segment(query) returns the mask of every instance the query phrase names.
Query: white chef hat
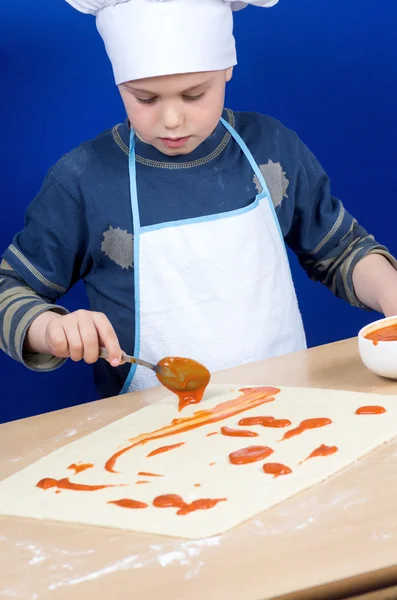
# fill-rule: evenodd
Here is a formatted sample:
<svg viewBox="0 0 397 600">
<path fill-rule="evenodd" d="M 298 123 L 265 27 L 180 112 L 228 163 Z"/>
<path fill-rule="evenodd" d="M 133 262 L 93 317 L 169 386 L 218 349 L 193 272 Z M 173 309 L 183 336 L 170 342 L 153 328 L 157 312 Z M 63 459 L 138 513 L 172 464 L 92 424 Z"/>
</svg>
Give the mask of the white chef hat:
<svg viewBox="0 0 397 600">
<path fill-rule="evenodd" d="M 237 0 L 65 0 L 71 5 L 81 12 L 95 15 L 98 30 L 103 40 L 112 65 L 116 84 L 143 78 L 171 74 L 212 71 L 226 69 L 237 63 L 233 26 L 232 11 L 243 9 L 249 4 L 268 7 L 276 5 L 279 0 L 248 0 L 244 2 Z"/>
</svg>

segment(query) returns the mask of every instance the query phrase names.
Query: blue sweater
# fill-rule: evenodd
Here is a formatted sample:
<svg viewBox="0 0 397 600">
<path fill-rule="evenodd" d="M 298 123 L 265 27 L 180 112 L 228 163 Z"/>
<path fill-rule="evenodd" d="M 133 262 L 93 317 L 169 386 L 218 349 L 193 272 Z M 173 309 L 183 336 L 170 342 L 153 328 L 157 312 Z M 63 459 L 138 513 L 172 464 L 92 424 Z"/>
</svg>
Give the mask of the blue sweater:
<svg viewBox="0 0 397 600">
<path fill-rule="evenodd" d="M 27 367 L 43 371 L 59 367 L 64 361 L 54 357 L 23 353 L 23 343 L 26 331 L 33 319 L 45 310 L 57 310 L 63 314 L 68 311 L 53 305 L 80 279 L 84 280 L 91 310 L 105 313 L 113 324 L 124 352 L 133 353 L 135 321 L 134 309 L 133 242 L 134 226 L 131 213 L 128 164 L 130 126 L 126 121 L 66 154 L 50 170 L 40 191 L 27 210 L 25 225 L 5 251 L 0 270 L 0 346 L 14 359 L 24 362 Z M 394 258 L 368 234 L 344 208 L 341 202 L 331 195 L 329 179 L 317 160 L 297 136 L 274 119 L 254 113 L 235 113 L 225 110 L 223 115 L 244 139 L 265 176 L 286 243 L 296 253 L 301 264 L 310 277 L 325 284 L 335 295 L 363 308 L 355 295 L 352 282 L 352 271 L 358 260 L 371 251 L 383 254 L 394 264 Z M 188 156 L 168 157 L 137 139 L 137 181 L 142 226 L 230 211 L 249 205 L 259 190 L 259 184 L 246 158 L 221 123 L 214 133 Z M 93 366 L 96 383 L 102 398 L 120 393 L 128 372 L 128 364 L 113 370 L 104 360 Z"/>
</svg>

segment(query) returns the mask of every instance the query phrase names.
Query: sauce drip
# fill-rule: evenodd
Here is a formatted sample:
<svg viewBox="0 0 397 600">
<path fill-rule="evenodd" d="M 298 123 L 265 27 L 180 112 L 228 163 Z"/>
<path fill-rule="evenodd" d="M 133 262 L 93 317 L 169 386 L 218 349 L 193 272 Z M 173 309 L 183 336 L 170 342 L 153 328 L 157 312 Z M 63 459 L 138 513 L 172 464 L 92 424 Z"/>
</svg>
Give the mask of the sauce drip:
<svg viewBox="0 0 397 600">
<path fill-rule="evenodd" d="M 369 333 L 364 336 L 365 338 L 374 342 L 374 345 L 377 345 L 380 341 L 384 342 L 397 341 L 397 322 L 395 324 L 380 328 L 373 331 Z"/>
<path fill-rule="evenodd" d="M 175 514 L 182 516 L 198 510 L 205 510 L 213 508 L 220 502 L 226 501 L 226 498 L 216 499 L 199 499 L 187 504 L 179 495 L 169 494 L 156 497 L 153 502 L 153 505 L 158 508 L 167 508 L 171 507 L 180 509 Z"/>
<path fill-rule="evenodd" d="M 381 414 L 386 412 L 385 408 L 381 406 L 362 406 L 364 407 L 360 407 L 357 409 L 355 414 L 360 415 L 368 415 Z"/>
<path fill-rule="evenodd" d="M 76 475 L 86 470 L 94 467 L 94 464 L 88 463 L 84 464 L 82 463 L 78 463 L 76 464 L 72 464 L 67 467 L 68 470 L 74 470 Z"/>
<path fill-rule="evenodd" d="M 148 472 L 138 472 L 138 476 L 149 477 L 163 477 L 163 475 L 156 474 Z"/>
<path fill-rule="evenodd" d="M 215 432 L 211 432 L 206 435 L 206 437 L 208 437 L 213 436 L 218 434 L 218 433 L 216 430 Z"/>
<path fill-rule="evenodd" d="M 139 484 L 148 484 L 152 482 L 145 480 L 139 480 L 141 481 L 136 481 L 137 486 Z"/>
<path fill-rule="evenodd" d="M 338 447 L 336 446 L 329 446 L 322 444 L 322 445 L 315 449 L 305 460 L 307 460 L 314 457 L 324 456 L 328 456 L 334 454 L 338 451 Z"/>
<path fill-rule="evenodd" d="M 147 457 L 155 456 L 155 455 L 169 451 L 179 447 L 185 444 L 185 442 L 181 442 L 176 444 L 165 446 L 160 447 L 154 450 L 147 455 Z"/>
<path fill-rule="evenodd" d="M 179 509 L 176 514 L 179 515 L 185 515 L 194 512 L 198 510 L 207 510 L 215 507 L 218 503 L 223 502 L 227 500 L 225 497 L 220 499 L 199 499 L 192 502 Z"/>
<path fill-rule="evenodd" d="M 308 419 L 301 422 L 299 426 L 286 432 L 283 437 L 282 440 L 291 438 L 304 432 L 308 430 L 326 426 L 332 423 L 331 419 L 325 418 L 311 418 L 313 419 Z"/>
<path fill-rule="evenodd" d="M 291 421 L 287 419 L 277 419 L 271 416 L 259 416 L 255 417 L 250 417 L 241 419 L 237 425 L 246 426 L 260 425 L 264 427 L 276 428 L 280 428 L 287 427 L 291 425 Z"/>
<path fill-rule="evenodd" d="M 196 404 L 200 402 L 202 398 L 210 380 L 210 373 L 206 367 L 200 363 L 191 359 L 176 357 L 169 357 L 162 359 L 158 364 L 161 370 L 155 375 L 162 385 L 177 395 L 179 399 L 179 411 L 191 404 Z"/>
<path fill-rule="evenodd" d="M 94 491 L 101 490 L 106 488 L 115 487 L 120 487 L 116 485 L 93 485 L 79 484 L 71 482 L 68 478 L 65 478 L 58 480 L 51 478 L 44 478 L 37 483 L 36 487 L 46 490 L 55 487 L 59 489 L 71 490 L 78 491 Z"/>
<path fill-rule="evenodd" d="M 227 427 L 222 427 L 221 429 L 221 433 L 226 436 L 235 437 L 255 437 L 259 435 L 258 433 L 248 430 L 235 429 Z"/>
<path fill-rule="evenodd" d="M 108 504 L 112 504 L 116 505 L 120 507 L 131 509 L 141 509 L 149 507 L 146 503 L 130 499 L 121 499 L 119 500 L 111 501 L 107 502 Z"/>
<path fill-rule="evenodd" d="M 292 473 L 292 469 L 287 466 L 280 463 L 266 463 L 263 465 L 263 469 L 264 473 L 273 475 L 275 477 L 274 478 Z"/>
<path fill-rule="evenodd" d="M 281 391 L 277 388 L 271 387 L 258 387 L 254 388 L 241 388 L 239 391 L 243 393 L 234 399 L 220 403 L 211 409 L 197 411 L 193 415 L 173 420 L 171 424 L 160 429 L 147 433 L 143 434 L 131 439 L 132 444 L 120 450 L 109 458 L 105 465 L 105 469 L 109 472 L 115 473 L 114 467 L 118 458 L 134 447 L 142 445 L 150 441 L 167 437 L 205 426 L 211 423 L 215 423 L 261 405 L 268 402 L 274 401 L 274 396 Z"/>
<path fill-rule="evenodd" d="M 178 495 L 172 494 L 163 495 L 156 497 L 153 501 L 153 505 L 158 508 L 169 508 L 167 507 L 181 508 L 185 506 L 186 504 L 182 498 Z"/>
<path fill-rule="evenodd" d="M 259 461 L 264 459 L 271 455 L 274 451 L 270 448 L 265 446 L 251 446 L 246 448 L 241 449 L 229 454 L 229 461 L 233 464 L 238 465 L 247 464 Z"/>
</svg>

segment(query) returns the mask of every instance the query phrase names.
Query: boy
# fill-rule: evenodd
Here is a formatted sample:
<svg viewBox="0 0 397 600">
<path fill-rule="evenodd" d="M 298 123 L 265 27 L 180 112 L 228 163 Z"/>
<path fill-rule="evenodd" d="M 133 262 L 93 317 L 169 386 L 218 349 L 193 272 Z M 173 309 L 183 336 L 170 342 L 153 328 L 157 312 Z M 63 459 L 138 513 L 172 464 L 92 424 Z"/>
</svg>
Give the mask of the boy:
<svg viewBox="0 0 397 600">
<path fill-rule="evenodd" d="M 128 116 L 126 121 L 67 154 L 49 172 L 41 190 L 28 209 L 25 226 L 4 253 L 0 273 L 0 345 L 11 356 L 32 369 L 47 371 L 60 367 L 67 358 L 94 363 L 94 376 L 102 398 L 156 384 L 152 371 L 120 364 L 121 350 L 155 363 L 166 355 L 192 356 L 213 371 L 306 348 L 305 336 L 283 240 L 295 251 L 309 276 L 329 287 L 333 293 L 356 306 L 377 310 L 389 315 L 397 313 L 397 277 L 395 259 L 354 220 L 330 191 L 329 180 L 318 162 L 296 135 L 271 118 L 251 113 L 234 113 L 224 108 L 225 85 L 231 78 L 236 59 L 232 25 L 232 9 L 243 7 L 241 2 L 207 0 L 67 0 L 77 9 L 95 14 Z M 81 277 L 85 283 L 91 309 L 70 314 L 55 303 Z M 110 351 L 109 363 L 97 359 L 100 344 Z M 276 0 L 258 0 L 250 3 L 270 7 Z"/>
</svg>

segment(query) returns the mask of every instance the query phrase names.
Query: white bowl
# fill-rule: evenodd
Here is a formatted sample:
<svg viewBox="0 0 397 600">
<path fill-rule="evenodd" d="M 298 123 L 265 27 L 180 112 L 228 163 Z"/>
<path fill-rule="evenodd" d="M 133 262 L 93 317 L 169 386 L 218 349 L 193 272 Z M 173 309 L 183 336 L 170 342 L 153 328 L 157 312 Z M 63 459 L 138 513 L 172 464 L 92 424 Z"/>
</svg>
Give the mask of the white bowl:
<svg viewBox="0 0 397 600">
<path fill-rule="evenodd" d="M 366 339 L 364 336 L 373 331 L 390 325 L 397 324 L 397 316 L 392 316 L 375 321 L 367 325 L 360 330 L 358 334 L 358 345 L 361 358 L 365 366 L 370 370 L 376 374 L 386 378 L 397 379 L 397 341 L 378 341 L 375 345 L 372 340 Z"/>
</svg>

